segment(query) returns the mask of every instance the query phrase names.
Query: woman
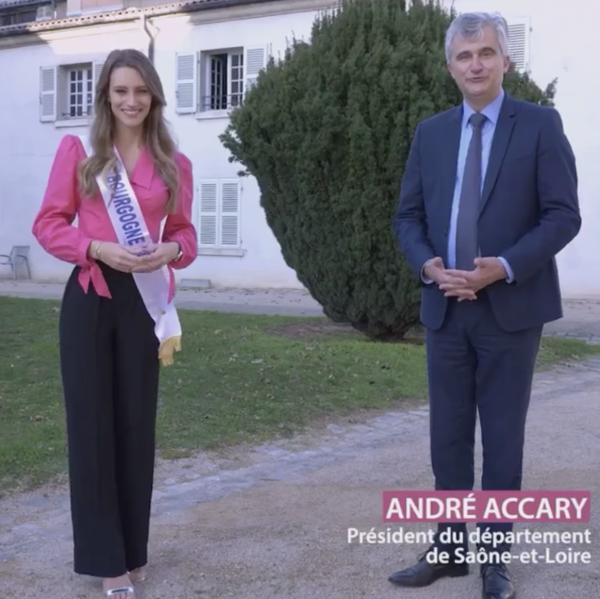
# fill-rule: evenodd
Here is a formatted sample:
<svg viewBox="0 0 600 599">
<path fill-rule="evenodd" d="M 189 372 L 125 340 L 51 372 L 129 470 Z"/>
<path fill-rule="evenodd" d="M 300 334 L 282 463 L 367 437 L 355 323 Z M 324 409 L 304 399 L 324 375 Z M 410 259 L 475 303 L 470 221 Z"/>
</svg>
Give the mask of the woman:
<svg viewBox="0 0 600 599">
<path fill-rule="evenodd" d="M 163 116 L 165 101 L 161 81 L 149 60 L 137 50 L 120 50 L 110 53 L 98 81 L 95 100 L 95 117 L 87 144 L 71 134 L 62 139 L 53 164 L 43 202 L 32 231 L 45 251 L 75 266 L 65 288 L 59 324 L 61 371 L 66 409 L 75 573 L 102 577 L 104 593 L 113 599 L 134 599 L 133 583 L 144 580 L 154 471 L 155 432 L 161 340 L 150 307 L 167 286 L 169 303 L 173 296 L 174 278 L 171 269 L 188 267 L 197 255 L 197 235 L 191 219 L 193 193 L 191 161 L 176 151 Z M 159 227 L 166 216 L 161 240 Z M 137 246 L 139 239 L 152 242 Z M 78 215 L 78 228 L 71 225 Z M 121 170 L 120 183 L 114 176 Z M 123 189 L 130 191 L 124 200 Z"/>
</svg>

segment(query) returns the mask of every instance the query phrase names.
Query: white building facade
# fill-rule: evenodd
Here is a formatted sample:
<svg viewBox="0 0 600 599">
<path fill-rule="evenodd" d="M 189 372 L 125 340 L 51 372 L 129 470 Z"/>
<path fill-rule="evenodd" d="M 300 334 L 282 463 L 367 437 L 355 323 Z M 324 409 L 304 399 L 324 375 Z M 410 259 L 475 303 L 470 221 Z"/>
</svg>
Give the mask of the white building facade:
<svg viewBox="0 0 600 599">
<path fill-rule="evenodd" d="M 0 97 L 0 124 L 4 143 L 0 144 L 0 254 L 8 254 L 14 245 L 30 245 L 31 278 L 44 281 L 65 281 L 73 267 L 48 256 L 31 236 L 31 224 L 41 202 L 54 154 L 62 135 L 85 133 L 96 79 L 107 54 L 114 48 L 134 47 L 150 55 L 162 79 L 168 104 L 167 113 L 181 148 L 194 164 L 195 195 L 194 220 L 199 236 L 198 260 L 178 275 L 179 281 L 225 287 L 301 288 L 294 271 L 286 266 L 278 243 L 266 223 L 255 179 L 237 176 L 243 166 L 229 162 L 229 154 L 218 139 L 229 123 L 229 110 L 237 105 L 270 56 L 281 57 L 292 37 L 308 40 L 315 17 L 335 4 L 335 0 L 199 1 L 153 8 L 141 0 L 134 7 L 114 6 L 113 0 L 68 0 L 61 19 L 36 24 L 25 34 L 22 29 L 0 28 L 0 65 L 5 91 Z M 600 294 L 600 279 L 590 276 L 600 244 L 600 210 L 596 201 L 600 185 L 593 175 L 600 142 L 595 137 L 593 104 L 576 98 L 594 98 L 596 83 L 589 53 L 583 51 L 596 19 L 591 18 L 571 29 L 561 27 L 562 9 L 534 0 L 502 0 L 502 10 L 514 29 L 513 47 L 523 65 L 542 86 L 558 76 L 557 104 L 578 158 L 584 226 L 580 238 L 559 257 L 564 295 Z M 486 0 L 452 0 L 457 10 L 496 10 L 499 3 Z M 585 9 L 600 14 L 600 8 L 590 4 Z M 11 273 L 0 265 L 0 277 Z"/>
<path fill-rule="evenodd" d="M 282 55 L 292 37 L 308 39 L 316 15 L 332 6 L 331 0 L 279 0 L 267 2 L 229 2 L 227 7 L 218 8 L 219 2 L 205 2 L 207 8 L 152 17 L 153 9 L 124 11 L 107 22 L 99 22 L 93 11 L 83 15 L 78 21 L 63 21 L 71 27 L 52 28 L 52 23 L 38 24 L 35 34 L 0 37 L 0 72 L 5 73 L 4 86 L 15 93 L 0 94 L 0 124 L 4 141 L 0 146 L 0 254 L 8 254 L 14 245 L 30 245 L 31 278 L 44 281 L 65 281 L 73 267 L 46 254 L 31 234 L 31 225 L 41 202 L 56 149 L 64 134 L 84 134 L 88 124 L 87 113 L 91 107 L 95 83 L 107 54 L 115 48 L 134 48 L 150 54 L 162 81 L 168 104 L 167 115 L 182 151 L 192 160 L 195 187 L 194 220 L 199 236 L 198 258 L 192 266 L 176 272 L 179 282 L 226 287 L 301 288 L 294 271 L 285 265 L 278 243 L 266 222 L 255 178 L 237 176 L 243 165 L 229 163 L 229 154 L 218 138 L 229 124 L 229 110 L 242 101 L 244 88 L 251 85 L 271 54 L 276 57 Z M 10 270 L 0 265 L 0 276 L 10 276 Z"/>
</svg>

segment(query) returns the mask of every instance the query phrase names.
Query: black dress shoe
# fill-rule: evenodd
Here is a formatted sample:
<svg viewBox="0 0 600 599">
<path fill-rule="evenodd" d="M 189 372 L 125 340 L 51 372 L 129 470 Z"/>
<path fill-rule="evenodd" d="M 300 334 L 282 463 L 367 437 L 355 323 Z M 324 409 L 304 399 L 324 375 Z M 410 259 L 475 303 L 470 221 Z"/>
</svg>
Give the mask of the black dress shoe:
<svg viewBox="0 0 600 599">
<path fill-rule="evenodd" d="M 407 587 L 423 587 L 431 584 L 440 578 L 445 577 L 457 577 L 469 575 L 469 568 L 467 563 L 455 563 L 452 559 L 447 563 L 429 563 L 426 559 L 427 554 L 431 551 L 431 548 L 420 556 L 416 564 L 406 569 L 394 573 L 388 577 L 388 580 L 395 585 Z"/>
<path fill-rule="evenodd" d="M 482 595 L 483 599 L 516 599 L 516 593 L 505 564 L 484 564 L 481 568 L 481 573 L 483 584 Z"/>
</svg>

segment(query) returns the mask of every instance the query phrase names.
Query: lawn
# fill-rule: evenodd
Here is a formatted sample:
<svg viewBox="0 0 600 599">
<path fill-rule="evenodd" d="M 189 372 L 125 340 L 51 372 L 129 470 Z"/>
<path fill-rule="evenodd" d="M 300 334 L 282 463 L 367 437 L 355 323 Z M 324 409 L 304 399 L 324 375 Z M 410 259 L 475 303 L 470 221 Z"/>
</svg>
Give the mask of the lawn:
<svg viewBox="0 0 600 599">
<path fill-rule="evenodd" d="M 393 409 L 426 398 L 426 378 L 424 368 L 424 348 L 417 337 L 412 343 L 392 344 L 372 343 L 353 331 L 318 318 L 277 317 L 208 312 L 181 311 L 184 333 L 184 351 L 176 355 L 176 364 L 163 370 L 159 408 L 158 441 L 160 456 L 173 459 L 200 449 L 211 449 L 242 441 L 259 441 L 289 435 L 319 418 L 332 414 L 340 415 L 358 410 Z M 57 332 L 59 302 L 0 297 L 0 489 L 31 488 L 65 472 L 66 464 L 63 409 L 59 374 Z M 562 361 L 580 359 L 600 353 L 600 349 L 578 341 L 552 338 L 544 340 L 539 362 L 540 368 L 546 368 Z"/>
</svg>

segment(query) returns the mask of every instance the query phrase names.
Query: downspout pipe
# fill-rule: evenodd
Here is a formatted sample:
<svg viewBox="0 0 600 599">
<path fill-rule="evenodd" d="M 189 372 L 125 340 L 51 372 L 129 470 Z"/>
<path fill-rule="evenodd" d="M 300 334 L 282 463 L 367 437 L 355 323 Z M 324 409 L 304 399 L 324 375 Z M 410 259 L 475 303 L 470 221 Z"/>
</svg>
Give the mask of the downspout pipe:
<svg viewBox="0 0 600 599">
<path fill-rule="evenodd" d="M 140 16 L 140 23 L 141 27 L 144 32 L 148 37 L 148 50 L 147 54 L 150 61 L 154 66 L 154 39 L 150 30 L 149 29 L 146 14 L 142 13 Z"/>
</svg>

